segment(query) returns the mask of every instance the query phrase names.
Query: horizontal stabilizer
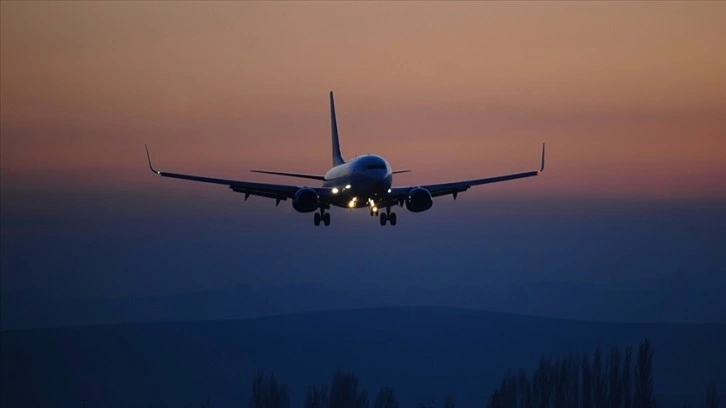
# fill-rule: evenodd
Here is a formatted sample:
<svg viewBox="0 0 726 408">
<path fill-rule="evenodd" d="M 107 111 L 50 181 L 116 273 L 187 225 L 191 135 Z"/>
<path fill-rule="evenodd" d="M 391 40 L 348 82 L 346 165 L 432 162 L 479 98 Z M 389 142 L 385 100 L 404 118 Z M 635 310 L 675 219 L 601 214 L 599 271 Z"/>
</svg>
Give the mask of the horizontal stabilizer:
<svg viewBox="0 0 726 408">
<path fill-rule="evenodd" d="M 309 179 L 320 180 L 325 180 L 324 176 L 295 173 L 281 172 L 270 171 L 258 170 L 250 170 L 251 172 L 267 174 L 278 175 L 292 177 Z"/>
<path fill-rule="evenodd" d="M 397 171 L 393 171 L 392 174 L 397 174 L 411 172 L 411 170 L 399 170 Z"/>
</svg>

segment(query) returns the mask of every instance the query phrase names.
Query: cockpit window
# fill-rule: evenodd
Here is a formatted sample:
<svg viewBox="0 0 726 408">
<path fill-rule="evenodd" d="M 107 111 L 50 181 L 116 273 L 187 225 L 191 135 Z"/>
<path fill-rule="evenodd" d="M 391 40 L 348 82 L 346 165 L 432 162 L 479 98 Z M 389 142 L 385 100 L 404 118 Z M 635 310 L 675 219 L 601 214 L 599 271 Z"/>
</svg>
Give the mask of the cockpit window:
<svg viewBox="0 0 726 408">
<path fill-rule="evenodd" d="M 369 164 L 367 165 L 367 169 L 386 169 L 386 167 L 384 163 L 375 163 L 373 164 Z"/>
</svg>

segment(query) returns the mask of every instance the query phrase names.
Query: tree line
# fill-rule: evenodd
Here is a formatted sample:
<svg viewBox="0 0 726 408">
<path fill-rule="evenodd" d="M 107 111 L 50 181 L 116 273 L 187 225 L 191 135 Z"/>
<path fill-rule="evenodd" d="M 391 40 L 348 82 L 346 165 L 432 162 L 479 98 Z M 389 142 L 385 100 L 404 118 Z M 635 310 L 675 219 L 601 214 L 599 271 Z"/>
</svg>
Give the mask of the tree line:
<svg viewBox="0 0 726 408">
<path fill-rule="evenodd" d="M 399 403 L 393 389 L 388 386 L 381 387 L 371 405 L 367 391 L 359 385 L 359 381 L 356 375 L 337 370 L 334 374 L 329 385 L 320 385 L 310 386 L 307 391 L 304 404 L 304 408 L 399 408 Z M 286 385 L 279 383 L 273 374 L 258 372 L 252 382 L 252 392 L 249 402 L 249 408 L 290 408 L 290 400 Z M 449 395 L 444 402 L 444 408 L 456 408 L 453 396 Z M 417 404 L 417 408 L 430 408 L 432 404 Z"/>
<path fill-rule="evenodd" d="M 502 380 L 500 385 L 490 397 L 488 407 L 493 408 L 548 408 L 552 407 L 571 408 L 655 408 L 657 404 L 653 394 L 653 373 L 652 369 L 653 351 L 650 341 L 646 340 L 639 345 L 634 359 L 632 348 L 628 347 L 623 351 L 616 347 L 611 348 L 608 353 L 602 353 L 598 346 L 591 359 L 587 354 L 571 354 L 561 359 L 553 359 L 549 357 L 541 357 L 539 364 L 530 377 L 523 369 L 516 373 L 507 373 Z"/>
<path fill-rule="evenodd" d="M 487 402 L 487 408 L 657 408 L 658 404 L 654 396 L 653 349 L 650 341 L 646 339 L 634 350 L 630 347 L 623 349 L 614 347 L 605 353 L 598 347 L 593 354 L 571 354 L 559 359 L 541 356 L 538 366 L 530 376 L 521 368 L 517 373 L 507 372 Z M 399 408 L 399 402 L 391 386 L 382 386 L 373 400 L 372 405 L 366 390 L 360 386 L 357 375 L 336 370 L 329 385 L 315 385 L 308 388 L 304 404 L 304 408 Z M 278 382 L 274 375 L 258 372 L 253 380 L 249 408 L 290 408 L 290 401 L 287 386 Z M 720 403 L 715 384 L 710 384 L 706 394 L 706 408 L 718 408 Z M 443 408 L 456 408 L 454 396 L 449 395 L 444 401 Z M 436 405 L 432 402 L 418 404 L 415 408 L 432 408 Z"/>
<path fill-rule="evenodd" d="M 635 353 L 630 346 L 621 351 L 617 346 L 604 353 L 597 347 L 592 357 L 587 354 L 571 354 L 563 358 L 554 360 L 550 357 L 541 357 L 538 366 L 530 377 L 521 368 L 518 373 L 507 373 L 489 399 L 488 408 L 656 408 L 658 404 L 654 396 L 653 348 L 649 340 L 645 339 L 638 347 Z M 708 388 L 706 396 L 706 408 L 719 408 L 719 399 L 715 384 L 711 384 Z"/>
</svg>

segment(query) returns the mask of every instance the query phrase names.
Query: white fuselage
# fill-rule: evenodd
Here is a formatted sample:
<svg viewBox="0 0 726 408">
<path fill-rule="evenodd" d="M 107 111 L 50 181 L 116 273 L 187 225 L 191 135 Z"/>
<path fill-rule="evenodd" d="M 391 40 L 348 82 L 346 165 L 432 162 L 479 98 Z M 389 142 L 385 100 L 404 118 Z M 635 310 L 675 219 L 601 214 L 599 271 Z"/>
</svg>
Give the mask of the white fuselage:
<svg viewBox="0 0 726 408">
<path fill-rule="evenodd" d="M 387 196 L 392 184 L 392 168 L 386 160 L 376 155 L 362 155 L 343 164 L 334 167 L 327 172 L 324 177 L 323 187 L 333 188 L 334 198 L 332 204 L 336 206 L 348 208 L 359 208 L 371 206 L 383 197 Z"/>
</svg>

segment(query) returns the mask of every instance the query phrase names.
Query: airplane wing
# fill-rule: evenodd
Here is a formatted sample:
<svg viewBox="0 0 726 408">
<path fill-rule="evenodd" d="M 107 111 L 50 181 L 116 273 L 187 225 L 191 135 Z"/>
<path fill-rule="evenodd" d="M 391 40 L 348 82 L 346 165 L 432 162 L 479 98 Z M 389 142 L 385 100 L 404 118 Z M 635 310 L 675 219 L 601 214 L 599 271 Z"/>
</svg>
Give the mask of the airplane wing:
<svg viewBox="0 0 726 408">
<path fill-rule="evenodd" d="M 250 170 L 250 172 L 268 174 L 285 176 L 292 177 L 311 179 L 323 181 L 325 180 L 325 177 L 321 175 L 314 175 L 297 173 L 283 172 L 274 171 L 258 170 Z"/>
<path fill-rule="evenodd" d="M 499 176 L 438 184 L 404 187 L 392 188 L 389 196 L 391 202 L 397 202 L 402 205 L 403 201 L 409 194 L 412 189 L 419 187 L 424 188 L 430 192 L 432 197 L 436 197 L 451 194 L 455 199 L 458 193 L 468 190 L 471 186 L 500 182 L 530 177 L 537 176 L 544 170 L 545 164 L 545 147 L 544 143 L 542 147 L 541 166 L 539 170 L 530 171 Z"/>
<path fill-rule="evenodd" d="M 302 187 L 298 186 L 271 184 L 241 181 L 175 173 L 156 170 L 152 165 L 148 148 L 146 147 L 147 158 L 151 171 L 160 176 L 207 183 L 226 185 L 233 191 L 245 194 L 245 200 L 251 195 L 275 199 L 277 200 L 277 205 L 281 201 L 294 198 L 295 193 Z M 321 197 L 329 197 L 331 193 L 329 188 L 312 187 Z"/>
</svg>

